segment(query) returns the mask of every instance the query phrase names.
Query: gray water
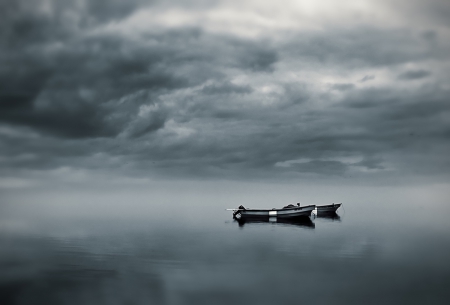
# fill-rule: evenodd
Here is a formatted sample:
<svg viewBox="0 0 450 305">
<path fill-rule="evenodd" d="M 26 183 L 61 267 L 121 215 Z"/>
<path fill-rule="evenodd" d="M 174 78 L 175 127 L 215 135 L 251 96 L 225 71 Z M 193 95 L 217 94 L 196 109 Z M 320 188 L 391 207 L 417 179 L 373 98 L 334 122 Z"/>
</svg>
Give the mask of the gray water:
<svg viewBox="0 0 450 305">
<path fill-rule="evenodd" d="M 421 200 L 411 201 L 400 197 L 390 202 L 373 199 L 367 204 L 363 199 L 345 202 L 335 218 L 315 218 L 297 223 L 238 223 L 223 209 L 237 206 L 234 201 L 223 199 L 218 203 L 200 198 L 198 202 L 183 205 L 178 202 L 161 203 L 161 199 L 109 204 L 83 200 L 48 204 L 27 202 L 13 203 L 4 199 L 1 206 L 0 234 L 0 304 L 230 304 L 447 304 L 450 297 L 450 236 L 449 208 L 444 199 L 427 202 Z"/>
</svg>

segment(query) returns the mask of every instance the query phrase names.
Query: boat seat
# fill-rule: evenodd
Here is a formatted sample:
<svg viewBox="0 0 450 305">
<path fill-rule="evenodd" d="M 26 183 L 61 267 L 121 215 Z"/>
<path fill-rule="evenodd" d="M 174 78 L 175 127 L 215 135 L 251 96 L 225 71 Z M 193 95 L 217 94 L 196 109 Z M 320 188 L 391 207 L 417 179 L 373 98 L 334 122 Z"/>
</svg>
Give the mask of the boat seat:
<svg viewBox="0 0 450 305">
<path fill-rule="evenodd" d="M 290 204 L 288 205 L 283 207 L 283 209 L 291 208 L 296 207 L 292 204 Z"/>
</svg>

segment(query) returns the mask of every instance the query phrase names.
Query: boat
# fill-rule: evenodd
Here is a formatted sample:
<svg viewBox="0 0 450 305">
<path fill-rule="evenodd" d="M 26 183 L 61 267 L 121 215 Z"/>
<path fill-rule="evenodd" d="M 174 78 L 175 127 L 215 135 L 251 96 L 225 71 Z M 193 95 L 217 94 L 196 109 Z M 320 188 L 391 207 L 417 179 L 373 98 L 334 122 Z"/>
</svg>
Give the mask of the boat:
<svg viewBox="0 0 450 305">
<path fill-rule="evenodd" d="M 316 211 L 315 211 L 317 215 L 324 214 L 331 214 L 336 213 L 336 211 L 340 206 L 341 208 L 342 203 L 335 203 L 328 205 L 324 205 L 316 206 Z"/>
<path fill-rule="evenodd" d="M 301 206 L 299 204 L 296 206 L 291 204 L 280 209 L 272 208 L 274 209 L 248 209 L 241 205 L 236 209 L 226 209 L 233 212 L 233 218 L 238 219 L 236 220 L 251 218 L 267 218 L 271 217 L 284 218 L 307 217 L 314 211 L 316 207 L 315 205 Z"/>
</svg>

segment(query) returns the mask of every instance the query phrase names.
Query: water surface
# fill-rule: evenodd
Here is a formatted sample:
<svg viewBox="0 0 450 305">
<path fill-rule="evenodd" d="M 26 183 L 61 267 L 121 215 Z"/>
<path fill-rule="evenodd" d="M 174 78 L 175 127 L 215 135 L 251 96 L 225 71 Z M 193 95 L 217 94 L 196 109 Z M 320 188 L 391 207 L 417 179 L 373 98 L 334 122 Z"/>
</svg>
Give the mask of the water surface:
<svg viewBox="0 0 450 305">
<path fill-rule="evenodd" d="M 0 229 L 0 304 L 263 304 L 446 304 L 450 298 L 450 263 L 450 247 L 448 209 L 442 202 L 379 202 L 375 204 L 363 204 L 359 202 L 346 202 L 335 217 L 315 218 L 297 223 L 262 222 L 239 224 L 223 209 L 236 206 L 231 202 L 213 205 L 207 200 L 188 205 L 148 202 L 141 204 L 127 202 L 111 205 L 75 201 L 53 205 L 2 202 Z"/>
</svg>

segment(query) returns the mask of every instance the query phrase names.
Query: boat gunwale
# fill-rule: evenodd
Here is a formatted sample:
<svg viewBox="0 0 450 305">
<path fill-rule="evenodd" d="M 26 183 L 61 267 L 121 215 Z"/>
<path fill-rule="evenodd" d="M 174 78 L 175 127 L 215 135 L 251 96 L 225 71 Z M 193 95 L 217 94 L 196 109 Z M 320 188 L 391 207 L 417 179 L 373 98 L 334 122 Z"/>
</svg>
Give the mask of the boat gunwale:
<svg viewBox="0 0 450 305">
<path fill-rule="evenodd" d="M 317 209 L 326 208 L 331 208 L 335 207 L 339 208 L 342 204 L 343 203 L 336 203 L 338 204 L 322 205 L 317 205 L 316 207 Z"/>
<path fill-rule="evenodd" d="M 237 209 L 235 210 L 244 211 L 261 212 L 280 211 L 292 211 L 303 210 L 307 210 L 309 209 L 314 210 L 316 207 L 316 205 L 310 205 L 306 206 L 302 206 L 298 207 L 299 206 L 286 208 L 276 209 Z"/>
</svg>

